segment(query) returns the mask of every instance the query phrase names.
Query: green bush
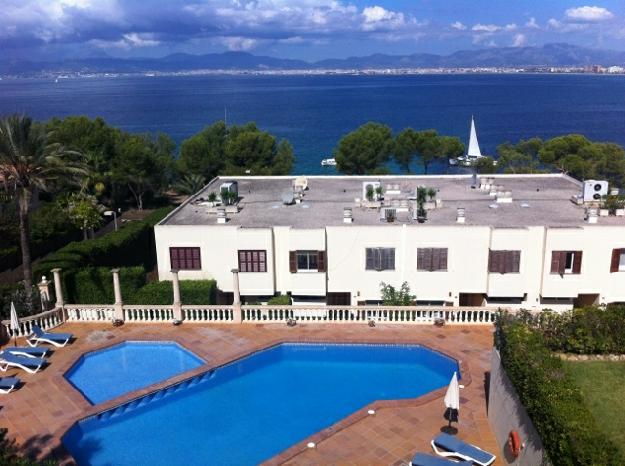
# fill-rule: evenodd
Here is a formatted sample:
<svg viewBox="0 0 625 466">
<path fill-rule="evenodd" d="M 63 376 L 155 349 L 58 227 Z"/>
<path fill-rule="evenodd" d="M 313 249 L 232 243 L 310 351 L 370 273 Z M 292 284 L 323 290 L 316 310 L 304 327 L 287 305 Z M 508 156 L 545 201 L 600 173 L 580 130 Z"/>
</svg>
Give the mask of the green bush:
<svg viewBox="0 0 625 466">
<path fill-rule="evenodd" d="M 173 290 L 171 281 L 161 281 L 147 284 L 138 290 L 127 299 L 124 298 L 125 302 L 132 304 L 161 305 L 167 305 L 173 303 Z M 215 304 L 216 284 L 215 280 L 181 280 L 180 284 L 181 300 L 183 304 L 194 305 L 211 304 Z"/>
<path fill-rule="evenodd" d="M 553 466 L 612 465 L 625 464 L 625 458 L 620 457 L 617 448 L 601 431 L 588 408 L 579 390 L 566 373 L 561 360 L 553 355 L 542 333 L 534 329 L 523 319 L 502 314 L 498 320 L 495 341 L 501 355 L 502 363 L 520 398 L 541 438 Z"/>
<path fill-rule="evenodd" d="M 544 312 L 537 315 L 522 314 L 521 319 L 544 337 L 546 345 L 553 351 L 582 354 L 605 354 L 612 353 L 625 354 L 625 306 L 610 306 L 605 309 L 591 306 L 562 313 Z"/>
<path fill-rule="evenodd" d="M 286 295 L 282 295 L 280 294 L 271 298 L 267 301 L 267 304 L 272 305 L 291 305 L 291 300 L 290 296 Z"/>
<path fill-rule="evenodd" d="M 68 302 L 82 304 L 110 304 L 114 303 L 114 293 L 111 269 L 107 267 L 88 267 L 75 272 L 64 275 L 64 287 Z M 126 296 L 131 296 L 146 283 L 146 275 L 145 271 L 141 266 L 120 268 L 120 283 L 122 298 Z"/>
<path fill-rule="evenodd" d="M 5 270 L 12 269 L 16 267 L 21 264 L 21 258 L 20 249 L 17 247 L 10 247 L 8 248 L 0 249 L 0 270 Z"/>
</svg>

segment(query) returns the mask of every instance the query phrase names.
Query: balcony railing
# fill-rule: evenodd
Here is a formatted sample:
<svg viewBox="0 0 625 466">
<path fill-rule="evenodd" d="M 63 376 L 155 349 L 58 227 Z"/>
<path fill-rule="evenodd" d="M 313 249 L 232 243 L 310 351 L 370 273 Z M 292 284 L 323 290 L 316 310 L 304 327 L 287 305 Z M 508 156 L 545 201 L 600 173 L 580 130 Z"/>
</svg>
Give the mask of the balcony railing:
<svg viewBox="0 0 625 466">
<path fill-rule="evenodd" d="M 51 310 L 19 319 L 19 329 L 16 335 L 11 335 L 10 326 L 10 320 L 3 320 L 1 323 L 7 336 L 13 336 L 24 337 L 32 334 L 32 328 L 34 324 L 45 330 L 53 328 L 59 325 L 63 322 L 63 309 L 58 307 Z"/>
</svg>

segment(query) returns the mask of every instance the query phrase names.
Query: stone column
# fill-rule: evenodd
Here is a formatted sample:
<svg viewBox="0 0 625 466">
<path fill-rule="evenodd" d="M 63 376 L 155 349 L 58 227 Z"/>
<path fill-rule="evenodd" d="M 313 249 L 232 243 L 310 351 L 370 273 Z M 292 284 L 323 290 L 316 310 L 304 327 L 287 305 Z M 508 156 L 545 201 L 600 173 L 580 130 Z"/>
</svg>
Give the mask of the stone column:
<svg viewBox="0 0 625 466">
<path fill-rule="evenodd" d="M 63 308 L 64 304 L 61 279 L 61 268 L 56 268 L 51 270 L 53 274 L 54 280 L 54 286 L 55 290 L 56 302 L 55 306 Z"/>
<path fill-rule="evenodd" d="M 42 276 L 41 281 L 37 284 L 41 300 L 42 310 L 44 311 L 48 309 L 48 305 L 50 301 L 49 287 L 49 283 L 45 276 Z"/>
<path fill-rule="evenodd" d="M 181 307 L 181 300 L 178 270 L 171 270 L 172 277 L 173 295 L 173 319 L 183 321 L 183 315 Z"/>
<path fill-rule="evenodd" d="M 233 296 L 234 294 L 233 303 L 233 319 L 234 323 L 242 323 L 242 316 L 241 303 L 239 281 L 239 270 L 235 268 L 230 271 L 233 273 Z"/>
<path fill-rule="evenodd" d="M 114 318 L 124 321 L 123 304 L 120 284 L 119 275 L 119 269 L 112 269 L 111 272 L 113 276 L 114 298 L 115 296 L 114 311 Z"/>
</svg>

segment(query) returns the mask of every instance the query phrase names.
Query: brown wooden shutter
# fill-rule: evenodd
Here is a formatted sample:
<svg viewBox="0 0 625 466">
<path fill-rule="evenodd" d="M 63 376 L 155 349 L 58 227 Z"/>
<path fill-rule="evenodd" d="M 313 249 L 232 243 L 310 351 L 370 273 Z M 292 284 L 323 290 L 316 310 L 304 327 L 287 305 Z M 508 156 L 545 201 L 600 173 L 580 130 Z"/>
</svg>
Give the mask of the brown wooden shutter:
<svg viewBox="0 0 625 466">
<path fill-rule="evenodd" d="M 573 261 L 573 268 L 572 273 L 575 274 L 580 274 L 581 272 L 582 255 L 582 251 L 575 251 Z"/>
<path fill-rule="evenodd" d="M 440 270 L 447 270 L 448 266 L 448 249 L 446 248 L 441 248 L 440 251 Z"/>
<path fill-rule="evenodd" d="M 512 268 L 511 272 L 514 273 L 519 273 L 520 269 L 520 256 L 521 252 L 519 251 L 512 251 L 513 258 L 512 261 Z"/>
<path fill-rule="evenodd" d="M 423 269 L 427 271 L 432 271 L 433 269 L 433 249 L 431 248 L 425 248 L 424 250 L 423 265 Z"/>
<path fill-rule="evenodd" d="M 504 266 L 503 261 L 503 257 L 501 251 L 497 251 L 489 250 L 489 263 L 488 268 L 489 272 L 494 273 L 503 273 L 503 268 Z"/>
<path fill-rule="evenodd" d="M 561 251 L 552 251 L 551 266 L 551 273 L 561 274 L 564 271 L 560 269 L 561 257 L 562 256 Z"/>
<path fill-rule="evenodd" d="M 289 251 L 289 267 L 290 273 L 296 273 L 297 271 L 297 256 L 296 251 Z"/>
<path fill-rule="evenodd" d="M 317 254 L 318 271 L 321 272 L 326 272 L 327 268 L 326 253 L 326 251 L 318 251 Z"/>
<path fill-rule="evenodd" d="M 433 248 L 429 251 L 431 251 L 431 266 L 430 271 L 433 271 L 440 270 L 440 248 Z"/>
<path fill-rule="evenodd" d="M 623 249 L 613 249 L 612 252 L 610 268 L 610 273 L 614 273 L 619 271 L 620 257 L 622 250 Z"/>
<path fill-rule="evenodd" d="M 424 262 L 425 252 L 424 248 L 418 248 L 417 251 L 417 270 L 421 271 L 424 270 Z"/>
</svg>

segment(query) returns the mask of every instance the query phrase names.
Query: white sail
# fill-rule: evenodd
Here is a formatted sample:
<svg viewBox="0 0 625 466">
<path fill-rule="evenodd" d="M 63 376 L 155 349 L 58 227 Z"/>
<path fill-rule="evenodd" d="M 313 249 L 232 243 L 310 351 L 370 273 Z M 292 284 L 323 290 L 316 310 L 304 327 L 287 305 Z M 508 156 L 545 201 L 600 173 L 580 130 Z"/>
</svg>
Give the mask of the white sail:
<svg viewBox="0 0 625 466">
<path fill-rule="evenodd" d="M 467 154 L 467 158 L 476 157 L 474 158 L 482 157 L 476 133 L 474 120 L 472 116 L 471 124 L 470 137 L 468 150 Z"/>
</svg>

